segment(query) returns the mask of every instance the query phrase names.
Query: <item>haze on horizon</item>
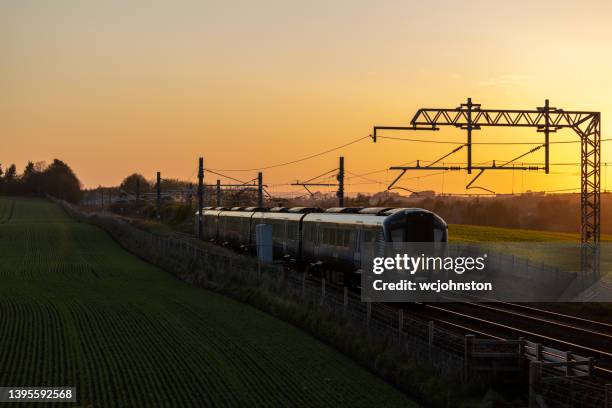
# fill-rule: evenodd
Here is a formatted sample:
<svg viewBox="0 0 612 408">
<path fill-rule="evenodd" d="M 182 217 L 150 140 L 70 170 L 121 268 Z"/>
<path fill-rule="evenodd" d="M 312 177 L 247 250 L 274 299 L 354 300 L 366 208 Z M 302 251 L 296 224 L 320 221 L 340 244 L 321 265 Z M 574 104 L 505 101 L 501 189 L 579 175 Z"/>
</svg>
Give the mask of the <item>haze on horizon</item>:
<svg viewBox="0 0 612 408">
<path fill-rule="evenodd" d="M 406 125 L 418 107 L 455 107 L 469 97 L 484 107 L 533 109 L 549 98 L 553 107 L 602 111 L 602 138 L 612 137 L 612 26 L 612 3 L 605 1 L 521 1 L 498 3 L 481 1 L 383 2 L 354 1 L 262 2 L 152 1 L 106 2 L 9 0 L 0 3 L 0 90 L 1 164 L 5 167 L 14 162 L 21 172 L 27 160 L 63 159 L 73 168 L 85 186 L 116 185 L 131 172 L 139 172 L 152 179 L 158 169 L 166 177 L 194 180 L 198 156 L 205 156 L 205 166 L 216 169 L 260 167 L 304 157 L 370 134 L 373 125 Z M 414 143 L 384 140 L 374 144 L 366 140 L 338 151 L 296 164 L 264 171 L 264 177 L 272 192 L 299 190 L 286 184 L 336 168 L 338 155 L 344 154 L 349 173 L 361 174 L 416 160 L 433 160 L 451 151 L 454 145 Z M 579 188 L 579 167 L 556 166 L 550 175 L 518 172 L 484 173 L 478 184 L 499 192 Z M 463 193 L 470 178 L 463 171 L 404 180 L 401 187 Z M 475 141 L 511 140 L 540 141 L 543 137 L 534 130 L 503 130 L 492 128 L 475 132 Z M 511 159 L 534 146 L 475 146 L 474 161 Z M 348 178 L 347 192 L 380 191 L 397 173 L 383 171 L 364 178 Z M 465 140 L 465 133 L 454 128 L 439 132 L 394 134 L 390 136 L 438 140 Z M 552 146 L 551 162 L 579 162 L 579 143 Z M 578 139 L 570 131 L 555 133 L 552 140 Z M 251 180 L 256 172 L 227 172 L 234 177 Z M 602 144 L 602 162 L 612 161 L 608 143 Z M 605 167 L 602 171 L 602 189 L 611 189 Z M 538 151 L 524 161 L 541 162 L 544 154 Z M 464 151 L 446 160 L 465 162 Z M 218 177 L 207 175 L 207 183 Z"/>
</svg>

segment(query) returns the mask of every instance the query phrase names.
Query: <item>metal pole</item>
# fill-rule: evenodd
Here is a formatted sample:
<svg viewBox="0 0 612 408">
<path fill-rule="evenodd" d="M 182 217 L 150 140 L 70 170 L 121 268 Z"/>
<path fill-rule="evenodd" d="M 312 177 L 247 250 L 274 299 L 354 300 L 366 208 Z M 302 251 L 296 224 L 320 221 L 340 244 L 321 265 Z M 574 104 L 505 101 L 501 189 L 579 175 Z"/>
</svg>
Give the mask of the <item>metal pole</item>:
<svg viewBox="0 0 612 408">
<path fill-rule="evenodd" d="M 161 211 L 160 213 L 161 207 L 161 174 L 158 170 L 157 174 L 156 185 L 156 213 L 157 219 L 161 219 Z"/>
<path fill-rule="evenodd" d="M 340 155 L 339 160 L 339 166 L 337 178 L 338 182 L 338 188 L 337 195 L 338 199 L 339 207 L 344 207 L 344 157 Z"/>
<path fill-rule="evenodd" d="M 545 135 L 545 173 L 548 174 L 549 172 L 549 144 L 550 122 L 549 110 L 550 111 L 549 99 L 545 99 L 544 111 L 545 117 L 545 127 L 544 131 Z"/>
<path fill-rule="evenodd" d="M 218 178 L 216 184 L 216 206 L 219 207 L 221 206 L 221 182 Z"/>
<path fill-rule="evenodd" d="M 467 154 L 468 160 L 467 169 L 467 173 L 471 175 L 472 169 L 472 120 L 471 116 L 472 106 L 472 101 L 470 97 L 467 100 Z"/>
<path fill-rule="evenodd" d="M 202 210 L 204 205 L 203 201 L 204 187 L 204 176 L 203 161 L 203 157 L 199 157 L 198 174 L 198 238 L 202 239 L 203 235 L 203 228 L 202 221 L 203 219 L 202 214 Z"/>
<path fill-rule="evenodd" d="M 262 172 L 259 172 L 258 175 L 258 207 L 263 207 L 263 177 Z"/>
</svg>

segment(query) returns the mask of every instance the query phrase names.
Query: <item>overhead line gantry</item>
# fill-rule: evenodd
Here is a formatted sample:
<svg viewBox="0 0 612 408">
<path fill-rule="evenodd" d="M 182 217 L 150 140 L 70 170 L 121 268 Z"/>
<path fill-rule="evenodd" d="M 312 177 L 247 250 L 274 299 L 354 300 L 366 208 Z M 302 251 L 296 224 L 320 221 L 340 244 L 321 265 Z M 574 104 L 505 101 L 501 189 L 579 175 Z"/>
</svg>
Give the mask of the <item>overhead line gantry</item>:
<svg viewBox="0 0 612 408">
<path fill-rule="evenodd" d="M 483 127 L 526 127 L 533 128 L 544 134 L 543 144 L 545 159 L 543 170 L 548 174 L 550 167 L 550 134 L 563 129 L 572 129 L 581 139 L 581 233 L 582 255 L 581 263 L 583 272 L 591 273 L 595 277 L 599 276 L 600 204 L 601 113 L 594 111 L 565 110 L 551 107 L 547 99 L 542 107 L 529 110 L 505 109 L 483 109 L 480 104 L 474 104 L 469 97 L 466 102 L 455 108 L 423 108 L 418 110 L 410 122 L 410 126 L 374 126 L 372 137 L 375 143 L 378 130 L 438 131 L 441 126 L 451 126 L 466 130 L 467 165 L 464 169 L 470 174 L 473 170 L 498 170 L 502 169 L 515 170 L 524 168 L 503 166 L 472 166 L 472 132 Z M 400 170 L 434 169 L 436 167 L 395 167 Z M 525 168 L 526 171 L 534 168 Z"/>
</svg>

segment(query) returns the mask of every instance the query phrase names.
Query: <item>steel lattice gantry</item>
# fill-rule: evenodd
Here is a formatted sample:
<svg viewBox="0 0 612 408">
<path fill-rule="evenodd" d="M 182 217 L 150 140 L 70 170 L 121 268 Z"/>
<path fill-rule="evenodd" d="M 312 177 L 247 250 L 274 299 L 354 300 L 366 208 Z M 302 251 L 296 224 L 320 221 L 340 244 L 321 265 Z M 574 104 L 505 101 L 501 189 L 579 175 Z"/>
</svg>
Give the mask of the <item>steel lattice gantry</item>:
<svg viewBox="0 0 612 408">
<path fill-rule="evenodd" d="M 467 102 L 456 108 L 446 109 L 426 108 L 418 110 L 411 121 L 411 128 L 421 130 L 436 130 L 441 126 L 453 126 L 467 130 L 467 137 L 468 173 L 472 168 L 472 131 L 487 126 L 510 127 L 531 127 L 544 134 L 545 160 L 545 171 L 549 171 L 549 134 L 560 129 L 570 128 L 581 138 L 581 232 L 582 254 L 582 270 L 594 277 L 599 276 L 600 207 L 600 168 L 601 116 L 600 112 L 580 111 L 569 111 L 550 107 L 547 99 L 544 106 L 531 110 L 489 109 L 482 109 L 481 105 L 472 103 L 469 97 Z"/>
</svg>

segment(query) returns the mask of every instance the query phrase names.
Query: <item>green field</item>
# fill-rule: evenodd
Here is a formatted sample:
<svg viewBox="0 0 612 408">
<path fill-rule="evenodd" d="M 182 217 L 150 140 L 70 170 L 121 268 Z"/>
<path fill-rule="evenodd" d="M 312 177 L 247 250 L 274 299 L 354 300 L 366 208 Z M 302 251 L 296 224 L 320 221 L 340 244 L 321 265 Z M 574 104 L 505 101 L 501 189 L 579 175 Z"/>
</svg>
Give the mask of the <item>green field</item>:
<svg viewBox="0 0 612 408">
<path fill-rule="evenodd" d="M 460 242 L 557 242 L 576 243 L 580 242 L 580 233 L 575 233 L 553 232 L 536 230 L 503 228 L 495 227 L 471 225 L 449 224 L 449 241 Z M 612 236 L 603 234 L 601 237 L 602 241 L 612 241 Z"/>
<path fill-rule="evenodd" d="M 80 405 L 115 406 L 414 406 L 405 396 L 343 355 L 295 328 L 251 307 L 206 290 L 192 287 L 127 253 L 99 228 L 73 221 L 58 206 L 42 200 L 0 198 L 0 386 L 76 386 Z"/>
</svg>

